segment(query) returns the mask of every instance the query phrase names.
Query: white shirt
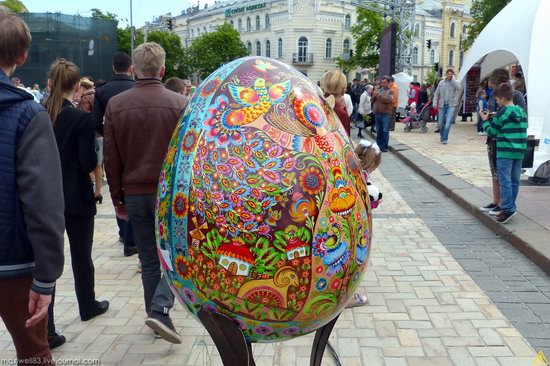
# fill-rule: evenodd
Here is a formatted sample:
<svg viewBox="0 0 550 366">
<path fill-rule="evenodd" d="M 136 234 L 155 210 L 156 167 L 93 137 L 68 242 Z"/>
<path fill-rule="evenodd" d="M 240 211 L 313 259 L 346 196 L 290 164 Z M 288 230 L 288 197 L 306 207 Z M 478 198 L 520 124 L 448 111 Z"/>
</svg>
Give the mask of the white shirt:
<svg viewBox="0 0 550 366">
<path fill-rule="evenodd" d="M 347 111 L 349 117 L 350 116 L 351 116 L 353 112 L 353 104 L 351 98 L 352 97 L 348 94 L 344 94 L 344 96 L 343 96 Z"/>
<path fill-rule="evenodd" d="M 371 113 L 372 109 L 371 104 L 371 98 L 369 94 L 366 91 L 361 94 L 358 110 L 358 111 L 362 116 L 366 116 Z"/>
</svg>

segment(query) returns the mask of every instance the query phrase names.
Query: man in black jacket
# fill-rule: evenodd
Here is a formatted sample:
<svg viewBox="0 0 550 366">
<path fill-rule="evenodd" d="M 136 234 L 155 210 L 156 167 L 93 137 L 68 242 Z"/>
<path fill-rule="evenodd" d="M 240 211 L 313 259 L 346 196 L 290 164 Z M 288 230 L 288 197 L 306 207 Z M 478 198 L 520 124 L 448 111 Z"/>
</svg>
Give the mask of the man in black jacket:
<svg viewBox="0 0 550 366">
<path fill-rule="evenodd" d="M 55 282 L 62 274 L 64 262 L 63 242 L 64 226 L 64 203 L 60 160 L 49 116 L 42 106 L 33 101 L 32 95 L 15 87 L 8 78 L 16 69 L 26 61 L 31 36 L 28 28 L 22 19 L 0 6 L 0 115 L 0 211 L 0 316 L 13 339 L 20 364 L 53 364 L 47 340 L 47 312 Z"/>
<path fill-rule="evenodd" d="M 103 137 L 104 116 L 109 100 L 113 97 L 123 92 L 132 88 L 134 84 L 131 68 L 132 64 L 131 57 L 122 51 L 115 54 L 113 61 L 113 70 L 115 74 L 110 81 L 96 89 L 94 101 L 93 112 L 96 123 L 96 132 Z M 119 229 L 119 236 L 124 245 L 124 256 L 130 256 L 137 253 L 137 249 L 134 241 L 133 232 L 130 222 L 122 220 L 117 217 L 117 222 Z M 99 147 L 102 152 L 102 137 L 99 142 Z"/>
</svg>

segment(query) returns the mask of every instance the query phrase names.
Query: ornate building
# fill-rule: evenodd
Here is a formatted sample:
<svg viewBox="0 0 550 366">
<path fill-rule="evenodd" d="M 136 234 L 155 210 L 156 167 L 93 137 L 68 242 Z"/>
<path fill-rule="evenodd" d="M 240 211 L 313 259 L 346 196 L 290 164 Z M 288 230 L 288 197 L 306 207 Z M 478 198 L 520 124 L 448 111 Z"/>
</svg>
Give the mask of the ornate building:
<svg viewBox="0 0 550 366">
<path fill-rule="evenodd" d="M 351 29 L 356 17 L 356 7 L 351 0 L 247 0 L 243 1 L 230 1 L 218 2 L 213 6 L 201 8 L 196 7 L 188 9 L 173 19 L 173 31 L 181 37 L 183 46 L 189 47 L 193 40 L 205 32 L 212 32 L 226 21 L 239 31 L 242 40 L 248 48 L 250 54 L 271 57 L 291 65 L 315 82 L 319 80 L 326 71 L 337 68 L 333 58 L 340 56 L 346 57 L 354 47 Z"/>
<path fill-rule="evenodd" d="M 437 64 L 442 72 L 449 68 L 454 69 L 457 73 L 462 64 L 464 52 L 462 45 L 468 25 L 471 21 L 470 8 L 471 0 L 417 0 L 416 19 L 414 30 L 415 38 L 413 52 L 413 76 L 415 80 L 421 82 L 425 81 L 426 74 Z"/>
</svg>

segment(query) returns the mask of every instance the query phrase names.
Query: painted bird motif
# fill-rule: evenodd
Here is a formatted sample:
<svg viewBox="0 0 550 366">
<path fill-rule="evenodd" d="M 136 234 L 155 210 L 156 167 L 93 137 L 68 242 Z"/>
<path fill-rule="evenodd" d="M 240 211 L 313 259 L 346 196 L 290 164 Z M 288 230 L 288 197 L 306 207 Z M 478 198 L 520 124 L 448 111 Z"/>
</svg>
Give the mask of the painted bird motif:
<svg viewBox="0 0 550 366">
<path fill-rule="evenodd" d="M 289 79 L 285 81 L 271 85 L 268 89 L 266 86 L 266 80 L 262 78 L 257 78 L 251 88 L 239 85 L 229 84 L 229 90 L 232 98 L 244 107 L 236 110 L 227 110 L 220 116 L 220 122 L 225 126 L 231 129 L 237 126 L 243 126 L 253 122 L 262 115 L 269 111 L 272 105 L 279 103 L 287 97 L 290 91 L 291 83 Z"/>
</svg>

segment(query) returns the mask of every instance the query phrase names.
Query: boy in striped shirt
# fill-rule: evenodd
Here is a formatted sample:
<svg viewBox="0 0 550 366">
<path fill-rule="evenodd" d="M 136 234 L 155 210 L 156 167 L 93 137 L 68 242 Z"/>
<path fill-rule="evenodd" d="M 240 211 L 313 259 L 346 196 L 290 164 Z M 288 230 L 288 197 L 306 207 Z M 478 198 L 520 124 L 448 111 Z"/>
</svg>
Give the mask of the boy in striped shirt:
<svg viewBox="0 0 550 366">
<path fill-rule="evenodd" d="M 497 166 L 501 197 L 501 212 L 497 217 L 497 222 L 505 224 L 516 214 L 516 200 L 519 188 L 522 161 L 527 147 L 527 118 L 524 110 L 520 107 L 513 104 L 513 87 L 508 83 L 502 83 L 495 90 L 493 94 L 497 103 L 501 108 L 489 121 L 489 115 L 486 111 L 480 114 L 483 121 L 483 128 L 488 136 L 496 138 L 497 142 L 496 146 Z"/>
</svg>

